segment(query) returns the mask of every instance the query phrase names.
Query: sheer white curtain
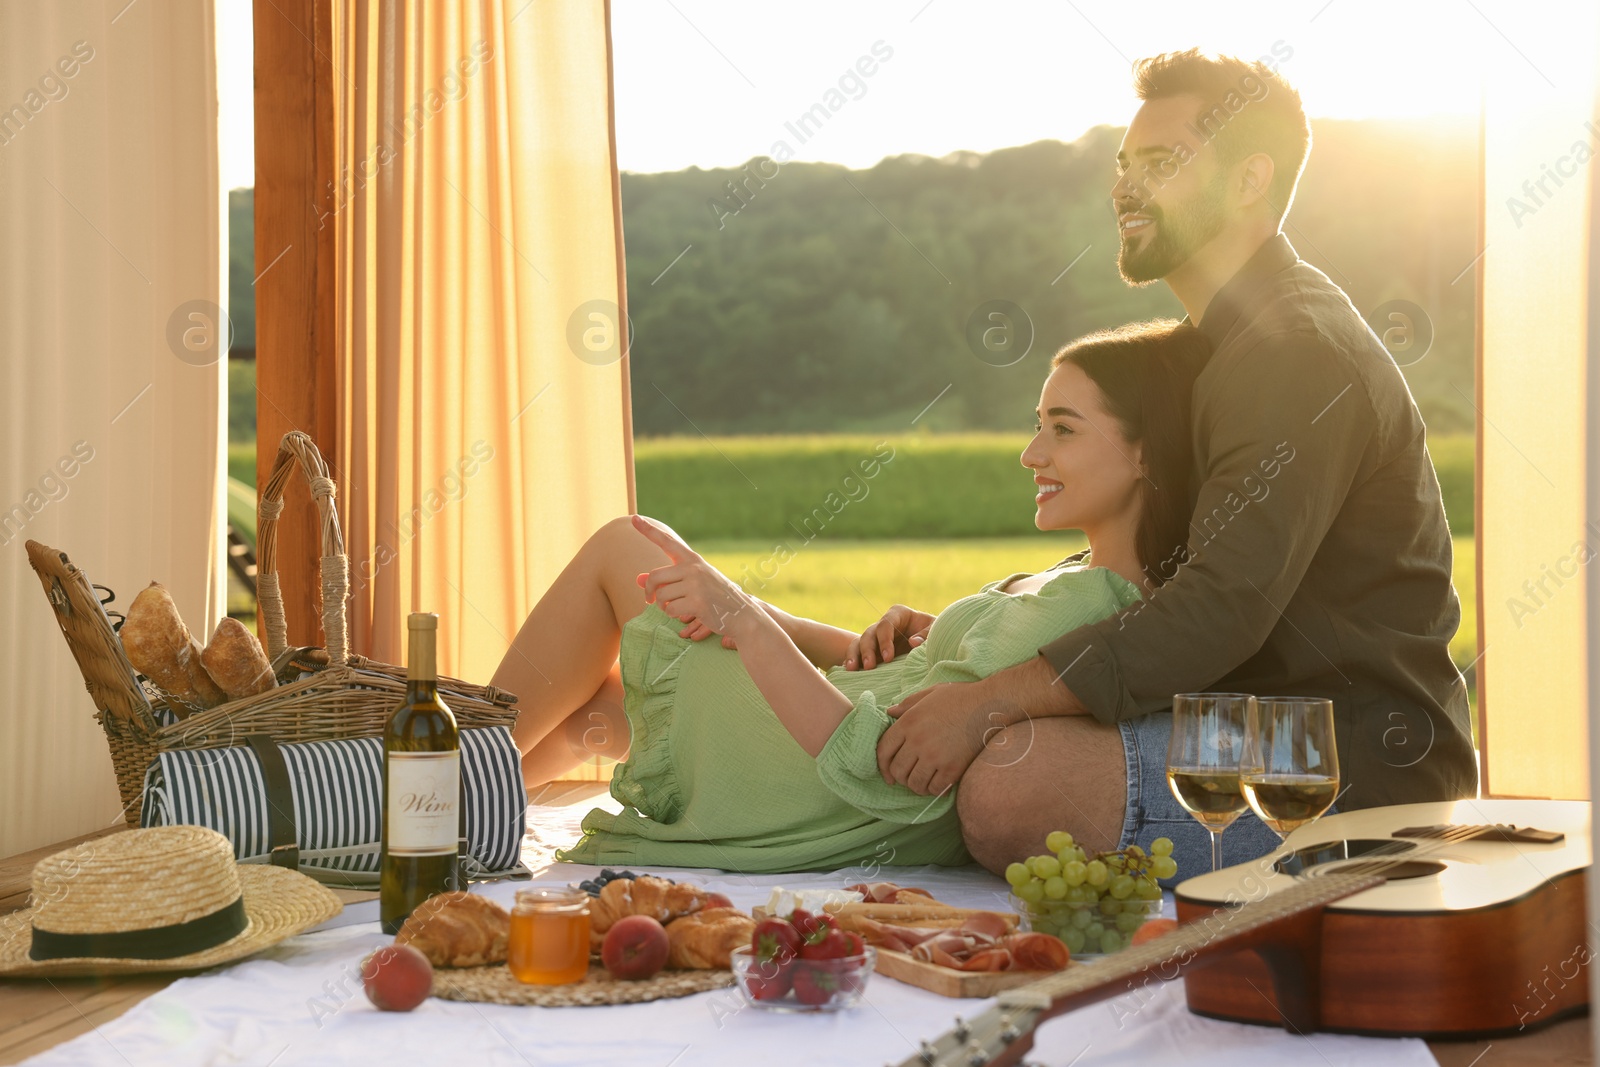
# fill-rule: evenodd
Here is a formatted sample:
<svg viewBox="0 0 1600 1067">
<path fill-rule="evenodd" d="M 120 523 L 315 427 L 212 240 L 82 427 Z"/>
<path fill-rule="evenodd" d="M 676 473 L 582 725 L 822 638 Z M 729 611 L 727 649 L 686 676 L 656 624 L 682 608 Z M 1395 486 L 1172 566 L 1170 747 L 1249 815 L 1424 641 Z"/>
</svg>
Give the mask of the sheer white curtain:
<svg viewBox="0 0 1600 1067">
<path fill-rule="evenodd" d="M 350 638 L 358 652 L 403 663 L 403 614 L 423 610 L 440 613 L 439 669 L 479 683 L 488 681 L 532 606 L 595 528 L 633 507 L 628 371 L 617 172 L 611 137 L 609 11 L 602 0 L 341 0 L 335 7 L 338 172 L 352 176 L 321 209 L 335 212 L 337 226 L 341 509 L 351 564 Z"/>
<path fill-rule="evenodd" d="M 1481 272 L 1480 451 L 1480 699 L 1485 791 L 1497 796 L 1588 797 L 1585 575 L 1600 563 L 1600 530 L 1584 526 L 1585 418 L 1590 243 L 1593 239 L 1592 173 L 1600 164 L 1600 117 L 1596 112 L 1597 77 L 1600 73 L 1600 9 L 1581 4 L 1563 12 L 1561 32 L 1545 36 L 1538 54 L 1488 65 L 1484 108 L 1484 216 Z"/>
<path fill-rule="evenodd" d="M 210 630 L 224 610 L 223 360 L 225 346 L 210 335 L 223 300 L 224 230 L 216 160 L 216 64 L 211 0 L 64 2 L 0 4 L 0 407 L 0 675 L 6 682 L 5 744 L 0 745 L 0 857 L 122 822 L 108 750 L 83 683 L 23 551 L 28 538 L 62 549 L 98 583 L 113 587 L 123 608 L 153 578 L 167 584 L 192 631 Z"/>
</svg>

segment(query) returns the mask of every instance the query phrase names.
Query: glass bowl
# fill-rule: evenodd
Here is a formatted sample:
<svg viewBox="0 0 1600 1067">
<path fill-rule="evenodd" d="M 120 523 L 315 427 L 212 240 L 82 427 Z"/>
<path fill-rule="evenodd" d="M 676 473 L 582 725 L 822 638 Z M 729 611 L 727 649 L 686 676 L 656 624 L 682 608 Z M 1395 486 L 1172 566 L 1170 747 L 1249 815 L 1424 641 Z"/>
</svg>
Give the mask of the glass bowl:
<svg viewBox="0 0 1600 1067">
<path fill-rule="evenodd" d="M 801 1013 L 828 1012 L 854 1007 L 860 1000 L 875 966 L 877 953 L 875 947 L 867 946 L 863 954 L 828 960 L 795 959 L 782 964 L 758 962 L 747 945 L 731 952 L 731 967 L 746 1004 L 765 1010 Z"/>
<path fill-rule="evenodd" d="M 1134 933 L 1149 919 L 1161 917 L 1162 899 L 1145 900 L 1132 897 L 1122 901 L 1109 896 L 1089 904 L 1047 899 L 1036 903 L 1030 903 L 1012 894 L 1012 904 L 1021 917 L 1020 927 L 1025 931 L 1045 933 L 1060 938 L 1067 946 L 1074 960 L 1097 958 L 1127 947 Z"/>
</svg>

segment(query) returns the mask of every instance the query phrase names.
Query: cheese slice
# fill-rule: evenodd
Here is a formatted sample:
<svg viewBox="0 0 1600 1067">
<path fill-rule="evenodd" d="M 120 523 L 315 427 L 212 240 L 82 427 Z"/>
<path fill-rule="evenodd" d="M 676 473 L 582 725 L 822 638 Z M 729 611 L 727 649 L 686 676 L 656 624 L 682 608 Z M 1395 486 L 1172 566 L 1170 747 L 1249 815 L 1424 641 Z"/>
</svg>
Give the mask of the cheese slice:
<svg viewBox="0 0 1600 1067">
<path fill-rule="evenodd" d="M 862 902 L 865 898 L 860 892 L 831 889 L 812 888 L 792 890 L 774 886 L 769 897 L 766 911 L 775 916 L 787 916 L 797 908 L 812 912 L 822 911 L 826 905 Z"/>
</svg>

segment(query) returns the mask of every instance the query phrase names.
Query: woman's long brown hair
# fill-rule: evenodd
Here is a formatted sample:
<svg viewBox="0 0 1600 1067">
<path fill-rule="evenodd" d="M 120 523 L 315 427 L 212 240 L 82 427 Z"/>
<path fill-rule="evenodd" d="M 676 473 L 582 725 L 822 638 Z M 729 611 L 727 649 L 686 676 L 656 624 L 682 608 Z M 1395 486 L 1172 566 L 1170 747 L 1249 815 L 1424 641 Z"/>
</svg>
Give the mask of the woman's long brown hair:
<svg viewBox="0 0 1600 1067">
<path fill-rule="evenodd" d="M 1211 355 L 1211 343 L 1197 327 L 1168 319 L 1134 323 L 1090 334 L 1065 346 L 1053 358 L 1052 369 L 1068 361 L 1083 370 L 1100 391 L 1105 409 L 1117 420 L 1126 439 L 1139 442 L 1147 473 L 1141 484 L 1141 510 L 1135 536 L 1138 556 L 1152 590 L 1173 577 L 1188 557 L 1187 545 L 1197 490 L 1192 477 L 1191 400 L 1194 381 Z"/>
</svg>

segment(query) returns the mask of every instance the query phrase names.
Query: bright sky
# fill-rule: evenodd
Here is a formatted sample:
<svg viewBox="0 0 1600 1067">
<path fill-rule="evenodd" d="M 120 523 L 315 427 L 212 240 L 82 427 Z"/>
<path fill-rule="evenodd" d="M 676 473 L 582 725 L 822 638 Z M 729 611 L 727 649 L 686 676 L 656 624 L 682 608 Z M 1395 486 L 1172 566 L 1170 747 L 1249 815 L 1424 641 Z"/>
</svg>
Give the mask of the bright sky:
<svg viewBox="0 0 1600 1067">
<path fill-rule="evenodd" d="M 251 16 L 251 0 L 215 0 L 217 20 L 220 178 L 224 189 L 252 187 L 254 183 L 253 64 Z"/>
<path fill-rule="evenodd" d="M 1477 114 L 1481 71 L 1493 67 L 1537 95 L 1563 83 L 1547 36 L 1515 0 L 1232 0 L 1224 5 L 1167 0 L 826 0 L 770 4 L 751 0 L 613 0 L 619 165 L 633 172 L 738 165 L 786 140 L 799 158 L 868 167 L 887 155 L 914 152 L 937 156 L 959 149 L 980 151 L 1050 138 L 1070 141 L 1097 123 L 1125 124 L 1135 107 L 1128 70 L 1133 59 L 1193 45 L 1252 58 L 1289 51 L 1280 71 L 1300 90 L 1311 118 Z M 250 120 L 249 0 L 218 0 L 223 176 L 227 187 L 253 184 L 252 124 Z M 804 145 L 784 127 L 815 104 L 879 41 L 892 55 L 858 86 L 846 85 L 847 103 Z"/>
</svg>

